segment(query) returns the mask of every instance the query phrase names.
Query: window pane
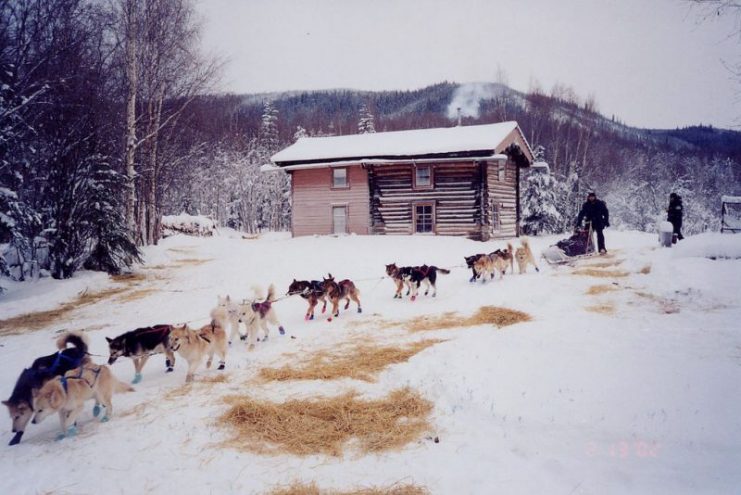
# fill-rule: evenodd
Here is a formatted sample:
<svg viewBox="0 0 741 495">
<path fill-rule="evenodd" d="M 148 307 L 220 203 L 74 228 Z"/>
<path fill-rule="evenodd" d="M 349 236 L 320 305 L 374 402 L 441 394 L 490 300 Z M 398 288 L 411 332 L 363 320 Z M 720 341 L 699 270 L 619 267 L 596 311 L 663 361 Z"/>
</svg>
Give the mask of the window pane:
<svg viewBox="0 0 741 495">
<path fill-rule="evenodd" d="M 416 232 L 421 233 L 429 233 L 433 232 L 433 209 L 432 205 L 417 205 L 415 208 L 415 214 Z"/>
<path fill-rule="evenodd" d="M 420 187 L 423 186 L 431 186 L 431 168 L 428 166 L 416 167 L 416 186 Z"/>
<path fill-rule="evenodd" d="M 333 187 L 347 187 L 347 168 L 333 168 Z"/>
</svg>

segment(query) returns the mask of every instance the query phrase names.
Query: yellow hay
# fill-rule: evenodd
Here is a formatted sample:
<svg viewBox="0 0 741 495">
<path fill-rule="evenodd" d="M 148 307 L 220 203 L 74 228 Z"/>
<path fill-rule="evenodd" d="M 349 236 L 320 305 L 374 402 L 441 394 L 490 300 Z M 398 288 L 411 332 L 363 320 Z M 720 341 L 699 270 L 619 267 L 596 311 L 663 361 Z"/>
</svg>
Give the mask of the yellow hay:
<svg viewBox="0 0 741 495">
<path fill-rule="evenodd" d="M 432 403 L 408 388 L 396 390 L 381 398 L 370 400 L 359 399 L 356 393 L 352 392 L 335 397 L 294 400 L 278 403 L 257 399 L 247 396 L 230 396 L 223 399 L 231 406 L 219 419 L 219 424 L 229 429 L 233 435 L 226 445 L 246 451 L 264 454 L 292 454 L 301 456 L 321 454 L 340 456 L 350 440 L 363 453 L 395 450 L 419 438 L 431 428 L 428 419 L 433 407 Z"/>
<path fill-rule="evenodd" d="M 585 263 L 584 266 L 588 268 L 608 268 L 616 266 L 621 264 L 625 261 L 621 259 L 617 259 L 612 261 L 606 261 L 589 263 Z"/>
<path fill-rule="evenodd" d="M 628 272 L 621 270 L 604 270 L 589 268 L 580 268 L 572 273 L 576 275 L 596 277 L 607 278 L 613 278 L 626 277 L 630 274 Z"/>
<path fill-rule="evenodd" d="M 430 493 L 426 488 L 412 484 L 401 484 L 384 487 L 383 488 L 375 487 L 358 488 L 349 490 L 322 490 L 314 483 L 307 484 L 295 482 L 288 486 L 275 488 L 266 495 L 426 495 Z"/>
<path fill-rule="evenodd" d="M 154 288 L 147 288 L 141 289 L 134 290 L 125 294 L 119 298 L 119 301 L 124 302 L 130 302 L 138 300 L 145 298 L 151 294 L 156 293 L 158 290 Z"/>
<path fill-rule="evenodd" d="M 19 333 L 24 330 L 38 330 L 54 323 L 60 323 L 69 313 L 82 307 L 96 303 L 102 300 L 125 292 L 130 289 L 126 287 L 115 287 L 110 289 L 94 292 L 89 292 L 85 291 L 72 301 L 60 305 L 54 309 L 23 314 L 0 321 L 0 336 L 12 335 Z"/>
<path fill-rule="evenodd" d="M 615 311 L 615 306 L 611 303 L 602 303 L 604 304 L 599 304 L 586 307 L 586 310 L 591 312 L 603 314 L 613 314 Z"/>
<path fill-rule="evenodd" d="M 501 307 L 489 306 L 482 306 L 474 315 L 467 317 L 461 317 L 458 313 L 452 312 L 447 312 L 437 316 L 423 317 L 408 321 L 405 325 L 406 329 L 413 332 L 422 331 L 446 329 L 460 327 L 468 327 L 489 324 L 502 327 L 526 321 L 530 321 L 532 319 L 530 315 L 524 312 Z"/>
<path fill-rule="evenodd" d="M 212 261 L 212 259 L 192 258 L 184 258 L 176 260 L 176 265 L 180 266 L 189 265 L 198 266 L 206 263 Z"/>
<path fill-rule="evenodd" d="M 319 351 L 294 367 L 289 365 L 278 368 L 262 368 L 258 374 L 262 379 L 276 381 L 299 380 L 329 380 L 343 378 L 351 378 L 370 382 L 375 380 L 377 373 L 390 365 L 404 362 L 424 349 L 444 341 L 436 339 L 429 339 L 412 343 L 402 347 L 394 346 L 380 346 L 372 344 L 357 344 L 348 349 L 341 349 L 335 352 Z"/>
<path fill-rule="evenodd" d="M 586 291 L 586 295 L 598 295 L 610 292 L 619 290 L 618 286 L 610 285 L 593 285 Z"/>
</svg>

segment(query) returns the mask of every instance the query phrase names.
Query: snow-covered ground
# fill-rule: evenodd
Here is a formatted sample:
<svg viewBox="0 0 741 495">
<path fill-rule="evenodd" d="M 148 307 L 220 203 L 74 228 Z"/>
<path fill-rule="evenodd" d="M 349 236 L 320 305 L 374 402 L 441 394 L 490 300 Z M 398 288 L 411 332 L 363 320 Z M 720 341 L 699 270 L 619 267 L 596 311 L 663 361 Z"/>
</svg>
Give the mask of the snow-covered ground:
<svg viewBox="0 0 741 495">
<path fill-rule="evenodd" d="M 451 237 L 290 237 L 269 234 L 256 241 L 229 234 L 211 238 L 173 237 L 146 251 L 147 265 L 136 269 L 145 275 L 126 291 L 73 311 L 41 330 L 0 337 L 0 395 L 9 396 L 18 373 L 36 357 L 53 352 L 56 331 L 88 328 L 93 353 L 107 357 L 106 338 L 140 326 L 205 319 L 220 293 L 246 298 L 252 285 L 275 283 L 282 295 L 293 278 L 318 278 L 327 273 L 357 280 L 365 313 L 345 312 L 337 320 L 304 322 L 305 302 L 296 296 L 275 303 L 287 335 L 276 334 L 250 354 L 241 344 L 231 348 L 227 360 L 227 383 L 195 384 L 189 394 L 167 394 L 183 384 L 186 368 L 180 359 L 173 374 L 164 374 L 164 356 L 152 357 L 135 392 L 114 396 L 115 415 L 109 423 L 94 422 L 88 409 L 82 416 L 79 436 L 56 443 L 57 418 L 28 427 L 20 446 L 0 448 L 0 494 L 49 493 L 261 493 L 297 479 L 336 489 L 414 481 L 436 494 L 535 493 L 735 493 L 741 485 L 741 259 L 705 259 L 717 238 L 686 239 L 679 249 L 658 249 L 656 235 L 607 231 L 608 256 L 580 263 L 617 262 L 604 270 L 628 272 L 626 277 L 599 278 L 575 274 L 572 267 L 548 267 L 485 284 L 468 284 L 469 271 L 459 267 L 440 278 L 438 296 L 413 302 L 392 299 L 392 282 L 380 279 L 385 263 L 460 266 L 465 255 L 492 250 L 503 242 L 480 243 Z M 423 439 L 399 451 L 361 456 L 350 449 L 344 457 L 263 456 L 235 451 L 220 444 L 228 435 L 214 421 L 226 408 L 220 397 L 239 392 L 273 400 L 335 394 L 352 388 L 371 398 L 408 384 L 434 403 L 432 422 L 439 444 Z M 432 336 L 448 339 L 381 373 L 376 384 L 351 380 L 257 383 L 252 379 L 262 365 L 285 365 L 300 356 L 350 341 L 408 342 Z M 0 301 L 0 320 L 72 300 L 88 285 L 92 291 L 121 284 L 98 274 L 82 273 L 74 279 L 11 285 Z M 400 328 L 375 328 L 377 320 L 403 320 L 455 310 L 467 316 L 483 305 L 503 306 L 531 313 L 534 320 L 500 329 L 485 326 L 410 334 Z M 120 379 L 131 380 L 134 366 L 122 358 L 111 368 Z M 722 253 L 741 254 L 741 236 L 724 236 Z M 585 293 L 591 286 L 608 284 L 617 289 L 594 296 Z M 535 255 L 557 238 L 532 239 Z M 9 418 L 2 421 L 3 443 L 11 439 Z M 222 373 L 200 369 L 199 377 Z"/>
</svg>

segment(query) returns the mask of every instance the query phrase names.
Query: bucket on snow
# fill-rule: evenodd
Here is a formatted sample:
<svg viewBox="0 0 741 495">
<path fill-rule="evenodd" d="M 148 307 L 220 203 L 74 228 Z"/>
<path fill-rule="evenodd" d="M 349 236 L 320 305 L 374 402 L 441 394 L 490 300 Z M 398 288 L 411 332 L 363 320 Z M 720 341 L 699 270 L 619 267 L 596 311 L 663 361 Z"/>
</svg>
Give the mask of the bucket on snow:
<svg viewBox="0 0 741 495">
<path fill-rule="evenodd" d="M 666 247 L 671 247 L 673 242 L 673 226 L 670 222 L 666 221 L 659 222 L 659 242 L 661 246 Z"/>
</svg>

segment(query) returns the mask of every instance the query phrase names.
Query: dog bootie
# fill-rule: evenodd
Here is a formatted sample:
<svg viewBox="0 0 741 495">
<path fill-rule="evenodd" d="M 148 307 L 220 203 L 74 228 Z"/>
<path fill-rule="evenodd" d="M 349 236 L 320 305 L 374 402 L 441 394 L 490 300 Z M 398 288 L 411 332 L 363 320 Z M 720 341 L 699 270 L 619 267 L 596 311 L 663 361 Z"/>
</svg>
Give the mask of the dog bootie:
<svg viewBox="0 0 741 495">
<path fill-rule="evenodd" d="M 73 425 L 74 426 L 70 426 L 66 432 L 59 433 L 56 438 L 56 441 L 60 441 L 68 437 L 72 437 L 76 436 L 78 432 L 77 428 Z"/>
<path fill-rule="evenodd" d="M 93 408 L 93 410 L 92 412 L 94 417 L 98 417 L 101 411 L 101 405 L 96 403 Z"/>
<path fill-rule="evenodd" d="M 279 332 L 281 335 L 285 335 L 285 331 L 284 327 L 280 326 L 279 327 Z"/>
<path fill-rule="evenodd" d="M 357 311 L 358 313 L 362 313 L 362 308 L 358 307 Z"/>
<path fill-rule="evenodd" d="M 225 368 L 225 364 L 224 362 L 220 362 L 220 363 L 217 369 L 220 370 L 224 370 Z"/>
<path fill-rule="evenodd" d="M 132 380 L 132 384 L 138 384 L 142 379 L 142 374 L 140 373 L 135 373 L 134 379 Z"/>
<path fill-rule="evenodd" d="M 101 423 L 105 423 L 109 421 L 111 419 L 106 415 L 104 415 L 100 420 Z"/>
</svg>

